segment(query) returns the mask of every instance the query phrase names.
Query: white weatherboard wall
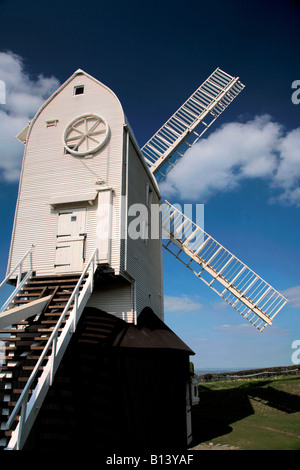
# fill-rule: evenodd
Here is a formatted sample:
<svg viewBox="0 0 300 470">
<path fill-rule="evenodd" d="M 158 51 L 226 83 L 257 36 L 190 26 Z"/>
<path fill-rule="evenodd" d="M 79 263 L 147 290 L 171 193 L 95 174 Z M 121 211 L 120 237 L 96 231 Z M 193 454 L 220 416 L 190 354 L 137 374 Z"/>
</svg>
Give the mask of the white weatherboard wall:
<svg viewBox="0 0 300 470">
<path fill-rule="evenodd" d="M 94 307 L 104 311 L 130 323 L 135 323 L 134 296 L 134 286 L 122 278 L 120 277 L 110 282 L 105 281 L 96 286 L 87 304 L 87 307 Z"/>
<path fill-rule="evenodd" d="M 148 207 L 146 224 L 148 231 L 148 236 L 146 240 L 141 238 L 133 239 L 128 236 L 125 248 L 125 258 L 126 262 L 125 269 L 126 273 L 134 279 L 136 283 L 136 306 L 137 314 L 141 313 L 142 309 L 146 307 L 151 307 L 156 314 L 163 319 L 163 290 L 161 229 L 160 224 L 156 227 L 157 231 L 152 233 L 157 237 L 151 237 L 151 221 L 151 212 L 154 210 L 152 206 L 158 207 L 160 203 L 160 196 L 155 182 L 145 169 L 144 163 L 135 145 L 135 141 L 129 137 L 128 146 L 127 170 L 128 190 L 127 188 L 128 204 L 129 208 L 138 202 Z M 128 228 L 130 233 L 130 224 L 135 220 L 135 216 L 128 217 Z M 136 228 L 141 231 L 141 226 Z M 135 213 L 139 216 L 139 212 Z"/>
<path fill-rule="evenodd" d="M 41 275 L 54 273 L 56 239 L 59 210 L 75 207 L 87 207 L 86 228 L 86 260 L 97 245 L 97 225 L 98 189 L 104 186 L 113 190 L 107 189 L 116 207 L 111 225 L 113 230 L 112 245 L 110 249 L 106 248 L 109 253 L 111 265 L 118 273 L 120 264 L 120 215 L 118 209 L 121 192 L 124 114 L 118 99 L 109 89 L 85 73 L 77 72 L 46 103 L 37 114 L 30 126 L 26 144 L 11 249 L 9 269 L 15 265 L 30 246 L 34 243 L 34 270 Z M 106 146 L 95 154 L 92 158 L 82 158 L 74 157 L 64 152 L 63 137 L 64 130 L 71 120 L 86 113 L 98 114 L 106 120 L 110 129 L 110 138 Z M 84 85 L 84 94 L 75 96 L 73 92 L 76 85 Z M 56 120 L 56 124 L 47 128 L 47 121 Z M 101 179 L 102 185 L 96 184 Z"/>
<path fill-rule="evenodd" d="M 150 172 L 138 147 L 129 125 L 126 121 L 120 102 L 110 89 L 79 69 L 44 104 L 33 119 L 28 130 L 21 131 L 18 138 L 25 143 L 25 148 L 8 267 L 9 272 L 33 244 L 33 268 L 37 275 L 50 275 L 79 270 L 80 260 L 77 251 L 82 249 L 82 238 L 68 251 L 63 242 L 75 234 L 68 233 L 68 217 L 62 217 L 65 234 L 61 233 L 60 214 L 70 212 L 72 219 L 84 211 L 84 224 L 79 225 L 85 238 L 85 261 L 89 259 L 94 249 L 98 247 L 99 263 L 112 269 L 116 278 L 111 278 L 111 285 L 96 287 L 88 304 L 132 322 L 145 307 L 151 307 L 158 316 L 163 317 L 162 278 L 162 252 L 161 239 L 135 240 L 124 236 L 129 222 L 126 212 L 132 204 L 139 203 L 146 205 L 150 189 L 153 204 L 159 204 L 160 197 L 156 182 Z M 110 131 L 109 140 L 102 148 L 86 158 L 66 154 L 63 138 L 66 127 L 77 117 L 91 113 L 99 116 L 107 122 Z M 65 267 L 61 259 L 69 253 L 76 254 L 76 262 L 69 271 Z M 74 95 L 74 88 L 80 85 L 84 87 L 84 94 Z M 25 262 L 23 272 L 29 269 Z M 60 266 L 55 266 L 57 259 Z"/>
</svg>

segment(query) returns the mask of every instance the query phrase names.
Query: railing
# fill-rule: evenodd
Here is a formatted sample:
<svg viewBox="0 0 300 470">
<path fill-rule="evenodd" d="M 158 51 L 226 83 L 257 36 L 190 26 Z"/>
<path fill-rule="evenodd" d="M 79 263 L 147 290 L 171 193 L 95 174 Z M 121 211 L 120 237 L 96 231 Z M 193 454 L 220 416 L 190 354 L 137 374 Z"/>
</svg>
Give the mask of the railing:
<svg viewBox="0 0 300 470">
<path fill-rule="evenodd" d="M 59 330 L 73 301 L 74 301 L 74 306 L 70 315 L 71 329 L 69 329 L 70 323 L 65 325 L 64 329 L 68 329 L 72 333 L 76 332 L 75 331 L 78 319 L 78 309 L 80 305 L 80 299 L 79 292 L 80 288 L 83 283 L 87 273 L 89 271 L 89 277 L 86 282 L 89 281 L 91 293 L 93 289 L 93 276 L 97 265 L 98 251 L 96 248 L 90 258 L 86 266 L 57 323 L 55 328 L 52 333 L 27 382 L 20 397 L 19 398 L 6 424 L 6 428 L 9 429 L 16 418 L 21 408 L 20 420 L 17 430 L 17 443 L 16 448 L 20 450 L 20 445 L 23 428 L 26 423 L 26 417 L 29 393 L 31 389 L 42 363 L 51 347 L 52 349 L 51 355 L 48 362 L 50 361 L 50 366 L 47 371 L 50 379 L 48 386 L 52 385 L 55 369 L 58 365 L 56 361 L 62 341 L 58 347 Z M 59 337 L 65 337 L 62 330 Z"/>
<path fill-rule="evenodd" d="M 4 286 L 16 271 L 18 270 L 17 281 L 15 289 L 10 296 L 2 306 L 0 310 L 0 313 L 4 311 L 14 298 L 21 289 L 31 275 L 33 271 L 33 262 L 32 257 L 34 245 L 25 253 L 25 254 L 22 258 L 10 272 L 0 284 L 0 290 Z M 22 269 L 25 259 L 29 256 L 30 267 L 29 270 L 22 280 Z"/>
</svg>

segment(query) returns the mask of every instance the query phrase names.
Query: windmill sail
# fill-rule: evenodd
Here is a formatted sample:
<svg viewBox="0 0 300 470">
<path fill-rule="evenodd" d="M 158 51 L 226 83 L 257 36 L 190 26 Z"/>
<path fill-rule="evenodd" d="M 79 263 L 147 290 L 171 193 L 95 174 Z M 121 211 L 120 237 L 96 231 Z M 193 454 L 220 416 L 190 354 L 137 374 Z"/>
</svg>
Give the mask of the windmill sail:
<svg viewBox="0 0 300 470">
<path fill-rule="evenodd" d="M 177 258 L 199 278 L 203 281 L 258 329 L 262 331 L 265 326 L 272 325 L 272 320 L 286 303 L 287 299 L 236 257 L 171 204 L 165 201 L 161 208 L 162 215 L 163 245 L 169 252 Z"/>
<path fill-rule="evenodd" d="M 142 148 L 141 151 L 152 173 L 155 174 L 158 182 L 162 181 L 167 174 L 182 157 L 187 150 L 196 142 L 197 142 L 204 133 L 233 100 L 243 89 L 244 85 L 236 78 L 217 68 L 191 96 Z"/>
</svg>

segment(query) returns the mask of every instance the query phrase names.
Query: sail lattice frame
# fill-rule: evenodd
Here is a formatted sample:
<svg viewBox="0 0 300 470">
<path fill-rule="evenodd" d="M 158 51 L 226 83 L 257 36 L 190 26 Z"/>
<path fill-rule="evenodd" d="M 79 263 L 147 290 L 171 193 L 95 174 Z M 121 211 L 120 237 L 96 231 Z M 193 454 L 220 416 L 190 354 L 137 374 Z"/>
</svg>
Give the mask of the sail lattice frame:
<svg viewBox="0 0 300 470">
<path fill-rule="evenodd" d="M 188 99 L 154 135 L 141 149 L 143 155 L 151 171 L 155 175 L 158 182 L 162 181 L 168 173 L 178 162 L 184 155 L 187 150 L 201 138 L 204 133 L 215 121 L 240 92 L 243 90 L 244 86 L 239 79 L 228 74 L 218 67 L 199 87 Z"/>
<path fill-rule="evenodd" d="M 284 306 L 287 302 L 286 298 L 247 266 L 195 223 L 167 201 L 161 207 L 162 218 L 163 247 L 178 259 L 196 275 L 259 330 L 261 331 L 268 325 L 272 325 L 272 320 Z"/>
</svg>

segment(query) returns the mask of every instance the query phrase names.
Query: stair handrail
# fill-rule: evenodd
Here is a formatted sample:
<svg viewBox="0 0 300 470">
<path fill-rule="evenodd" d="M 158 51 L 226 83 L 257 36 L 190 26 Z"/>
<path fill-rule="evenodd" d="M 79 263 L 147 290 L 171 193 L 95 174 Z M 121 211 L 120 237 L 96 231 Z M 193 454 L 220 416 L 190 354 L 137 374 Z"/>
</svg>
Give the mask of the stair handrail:
<svg viewBox="0 0 300 470">
<path fill-rule="evenodd" d="M 32 245 L 24 255 L 15 266 L 9 273 L 1 283 L 0 285 L 0 289 L 4 286 L 17 269 L 19 268 L 19 271 L 17 279 L 17 284 L 18 286 L 21 281 L 22 271 L 22 266 L 24 261 L 29 254 L 30 256 L 30 270 L 31 272 L 33 268 L 32 259 L 32 255 L 33 249 L 35 245 Z"/>
<path fill-rule="evenodd" d="M 56 346 L 59 329 L 75 297 L 75 305 L 73 311 L 76 318 L 76 311 L 78 304 L 78 295 L 79 289 L 90 267 L 92 266 L 92 277 L 95 270 L 95 266 L 97 266 L 98 252 L 97 247 L 93 252 L 69 299 L 59 319 L 40 356 L 14 408 L 6 424 L 6 429 L 10 428 L 18 413 L 21 407 L 19 435 L 20 436 L 22 429 L 22 425 L 25 421 L 28 397 L 29 390 L 48 351 L 53 343 L 53 348 L 50 359 L 52 362 L 50 372 L 50 378 L 52 383 L 54 361 L 56 353 Z"/>
<path fill-rule="evenodd" d="M 17 278 L 16 287 L 0 309 L 1 314 L 11 303 L 28 279 L 32 274 L 33 270 L 33 259 L 32 255 L 33 253 L 33 249 L 35 245 L 33 244 L 29 250 L 25 254 L 0 284 L 0 289 L 5 285 L 17 269 L 19 269 Z M 29 262 L 30 264 L 29 269 L 24 278 L 22 280 L 22 268 L 24 260 L 26 259 L 29 254 Z"/>
</svg>

